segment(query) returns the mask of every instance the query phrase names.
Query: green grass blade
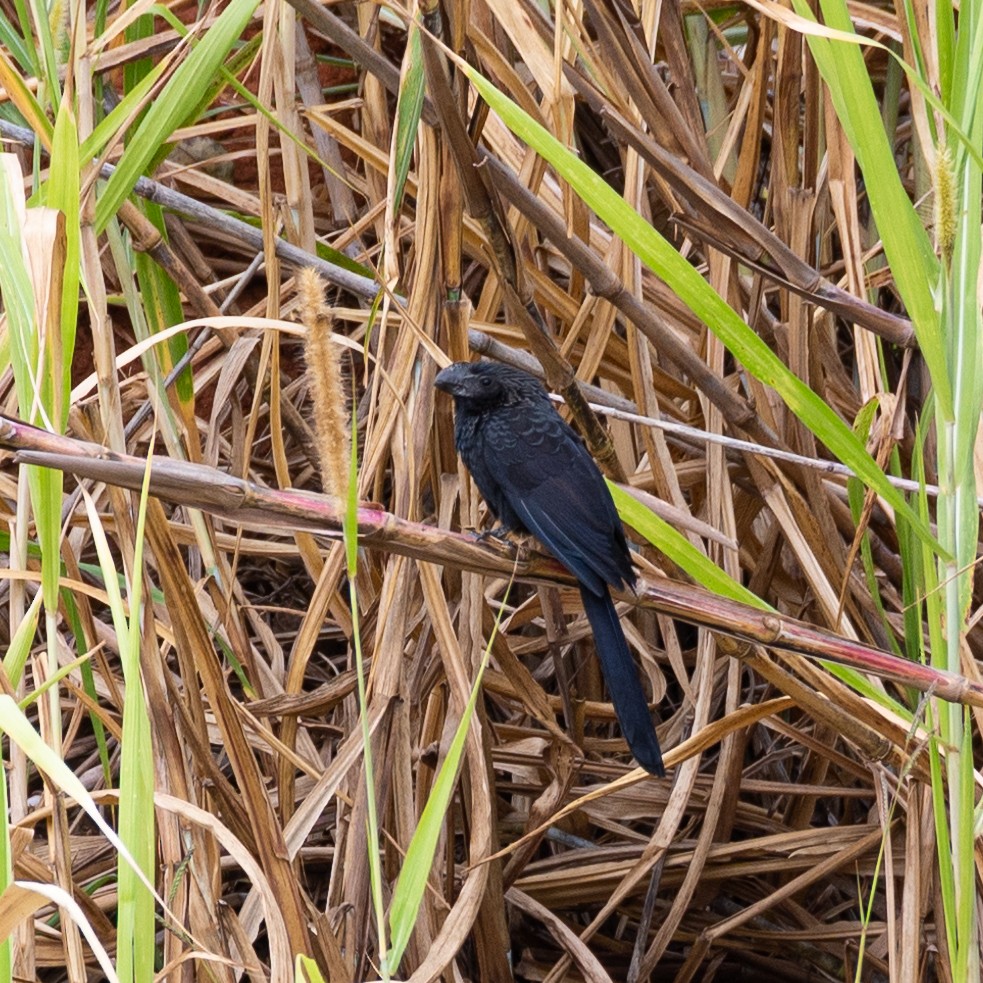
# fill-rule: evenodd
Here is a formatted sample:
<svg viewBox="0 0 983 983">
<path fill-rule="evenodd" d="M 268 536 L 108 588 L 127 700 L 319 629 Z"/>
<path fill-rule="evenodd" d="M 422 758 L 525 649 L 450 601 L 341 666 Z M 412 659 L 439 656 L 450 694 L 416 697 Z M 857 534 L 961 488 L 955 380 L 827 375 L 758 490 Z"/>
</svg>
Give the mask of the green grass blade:
<svg viewBox="0 0 983 983">
<path fill-rule="evenodd" d="M 947 71 L 952 75 L 951 94 L 946 104 L 951 107 L 961 129 L 968 132 L 977 126 L 980 87 L 983 76 L 983 33 L 980 29 L 980 10 L 978 4 L 967 4 L 961 8 L 958 33 L 954 37 L 956 47 L 939 50 L 939 68 L 942 75 Z M 938 39 L 940 44 L 951 43 L 953 39 L 946 34 L 953 26 L 951 8 L 947 17 L 943 11 L 939 19 L 945 30 Z M 971 140 L 971 146 L 979 146 Z"/>
<path fill-rule="evenodd" d="M 905 514 L 918 534 L 935 549 L 940 549 L 927 526 L 920 521 L 853 433 L 822 398 L 795 376 L 682 255 L 598 175 L 472 67 L 459 60 L 458 65 L 466 72 L 481 95 L 515 134 L 545 158 L 607 225 L 710 328 L 754 376 L 777 391 L 794 414 L 837 456 L 896 510 Z"/>
<path fill-rule="evenodd" d="M 229 5 L 177 69 L 158 97 L 154 101 L 126 149 L 97 203 L 95 224 L 97 231 L 101 233 L 151 161 L 177 128 L 188 120 L 189 105 L 195 105 L 200 95 L 211 84 L 223 60 L 238 40 L 258 5 L 258 0 L 231 0 Z"/>
<path fill-rule="evenodd" d="M 43 740 L 12 696 L 0 692 L 0 731 L 18 745 L 35 766 L 51 780 L 53 787 L 63 792 L 77 803 L 100 831 L 127 862 L 135 866 L 132 856 L 126 846 L 104 819 L 100 809 L 82 783 L 62 757 Z M 138 876 L 149 892 L 154 893 L 153 884 L 138 872 Z"/>
<path fill-rule="evenodd" d="M 857 45 L 806 35 L 810 50 L 831 95 L 836 111 L 865 178 L 865 188 L 896 286 L 903 299 L 931 374 L 944 416 L 951 419 L 953 394 L 944 368 L 945 356 L 936 297 L 933 292 L 938 282 L 938 262 L 931 242 L 901 182 L 892 148 L 880 121 L 880 111 L 862 52 Z M 853 26 L 846 5 L 839 0 L 821 0 L 825 23 L 838 30 L 852 34 Z M 805 0 L 793 0 L 796 12 L 805 19 L 814 19 Z"/>
<path fill-rule="evenodd" d="M 93 541 L 102 570 L 109 606 L 118 643 L 126 688 L 124 702 L 120 773 L 119 838 L 126 851 L 120 854 L 118 867 L 117 966 L 121 981 L 140 981 L 152 977 L 154 954 L 154 894 L 144 889 L 155 870 L 154 767 L 150 727 L 140 673 L 140 630 L 142 538 L 138 535 L 134 563 L 135 574 L 130 589 L 131 604 L 128 618 L 119 584 L 120 580 L 96 507 L 87 491 L 82 489 Z M 145 476 L 138 523 L 142 534 L 149 472 Z"/>
<path fill-rule="evenodd" d="M 7 771 L 4 767 L 0 780 L 0 898 L 14 881 L 13 866 L 13 851 L 10 836 L 7 783 Z M 0 983 L 13 983 L 13 965 L 10 934 L 8 934 L 0 942 Z"/>
<path fill-rule="evenodd" d="M 31 380 L 38 356 L 38 341 L 34 323 L 34 300 L 30 276 L 27 268 L 23 240 L 20 234 L 23 199 L 20 195 L 21 172 L 16 157 L 3 154 L 0 158 L 0 294 L 7 323 L 7 334 L 10 340 L 10 356 L 14 374 L 15 390 L 21 411 L 29 414 L 34 403 L 34 386 Z"/>
<path fill-rule="evenodd" d="M 22 36 L 4 14 L 0 13 L 0 49 L 9 52 L 25 75 L 36 75 L 36 67 L 33 46 L 26 44 Z"/>
<path fill-rule="evenodd" d="M 43 74 L 43 69 L 40 58 L 40 46 L 34 41 L 34 30 L 31 7 L 26 0 L 13 0 L 13 7 L 16 12 L 20 36 L 26 39 L 30 39 L 28 59 L 25 64 L 28 68 L 28 73 L 36 78 L 41 78 Z"/>
<path fill-rule="evenodd" d="M 489 662 L 492 645 L 505 605 L 504 601 L 498 613 L 492 635 L 482 657 L 468 701 L 445 758 L 441 764 L 416 829 L 410 841 L 394 891 L 390 911 L 391 946 L 389 955 L 391 968 L 397 968 L 408 943 L 419 913 L 420 906 L 433 863 L 440 835 L 455 787 L 457 777 L 463 758 L 465 743 L 480 692 L 483 674 Z M 511 587 L 511 580 L 505 595 L 506 601 Z"/>
<path fill-rule="evenodd" d="M 95 127 L 79 148 L 79 156 L 81 160 L 87 162 L 102 153 L 109 141 L 115 138 L 120 128 L 133 114 L 138 106 L 145 100 L 168 68 L 168 63 L 164 60 L 158 64 L 133 87 Z"/>
<path fill-rule="evenodd" d="M 356 409 L 353 401 L 347 498 L 342 527 L 349 587 L 350 608 L 352 619 L 352 643 L 355 655 L 360 724 L 364 751 L 364 772 L 366 787 L 368 860 L 370 876 L 370 893 L 376 925 L 379 968 L 382 980 L 390 980 L 390 965 L 382 888 L 382 874 L 379 853 L 379 827 L 376 798 L 377 794 L 369 722 L 366 677 L 360 631 L 360 614 L 356 579 L 358 559 L 358 450 Z"/>
<path fill-rule="evenodd" d="M 113 783 L 112 764 L 104 724 L 97 710 L 91 708 L 88 713 L 89 721 L 107 787 L 111 787 Z M 68 589 L 63 587 L 60 592 L 60 599 L 75 645 L 76 651 L 85 652 L 87 648 L 87 642 L 82 624 L 82 620 L 74 594 Z M 88 697 L 93 708 L 99 706 L 99 697 L 90 658 L 82 658 L 79 668 L 82 679 L 82 689 Z"/>
<path fill-rule="evenodd" d="M 475 680 L 467 706 L 455 733 L 446 757 L 442 763 L 406 853 L 394 891 L 390 912 L 391 943 L 390 954 L 391 966 L 398 967 L 415 925 L 445 818 L 453 795 L 457 776 L 463 757 L 465 743 L 480 690 L 480 684 L 487 658 L 487 651 Z"/>
<path fill-rule="evenodd" d="M 298 954 L 295 960 L 294 983 L 325 983 L 324 978 L 314 960 L 307 956 Z"/>
<path fill-rule="evenodd" d="M 47 205 L 63 213 L 65 235 L 64 266 L 61 272 L 62 292 L 57 349 L 49 347 L 49 367 L 56 389 L 53 395 L 55 401 L 51 408 L 52 423 L 61 431 L 67 425 L 72 377 L 71 370 L 75 347 L 79 302 L 81 244 L 80 213 L 80 164 L 78 136 L 74 115 L 67 100 L 62 101 L 55 124 L 47 188 Z"/>
<path fill-rule="evenodd" d="M 53 359 L 57 359 L 57 340 L 49 336 L 46 340 L 46 352 L 43 358 L 39 348 L 37 317 L 32 281 L 24 252 L 25 246 L 22 234 L 25 209 L 19 182 L 20 168 L 13 155 L 3 155 L 0 165 L 0 289 L 11 340 L 11 358 L 21 418 L 53 430 L 57 421 L 52 416 L 55 386 L 50 368 Z M 59 547 L 62 474 L 49 469 L 28 465 L 27 474 L 42 559 L 41 572 L 45 608 L 48 613 L 56 612 L 60 564 Z"/>
<path fill-rule="evenodd" d="M 688 539 L 627 492 L 612 482 L 607 483 L 621 518 L 667 556 L 697 582 L 711 592 L 743 603 L 762 610 L 774 610 L 769 605 L 731 577 L 692 544 Z"/>
<path fill-rule="evenodd" d="M 155 334 L 184 321 L 180 292 L 170 275 L 146 252 L 137 252 L 134 256 L 134 266 L 137 272 L 139 291 L 150 332 Z M 161 346 L 155 346 L 155 354 L 163 374 L 167 375 L 186 353 L 189 346 L 188 337 L 185 332 L 181 332 Z M 194 394 L 192 370 L 188 367 L 179 374 L 174 384 L 174 391 L 186 411 L 192 407 Z M 162 208 L 154 203 L 142 202 L 138 205 L 166 241 L 167 235 Z"/>
<path fill-rule="evenodd" d="M 50 5 L 35 0 L 30 6 L 33 31 L 25 33 L 25 37 L 31 37 L 38 51 L 40 70 L 39 80 L 44 84 L 39 87 L 39 93 L 43 92 L 47 99 L 46 105 L 53 107 L 60 102 L 62 94 L 60 83 L 59 60 L 52 24 L 52 18 L 60 21 L 65 8 L 60 2 Z M 55 28 L 60 31 L 60 23 Z"/>
<path fill-rule="evenodd" d="M 98 556 L 108 582 L 112 580 L 115 589 L 109 591 L 114 623 L 125 626 L 125 634 L 118 636 L 121 662 L 125 685 L 120 771 L 119 834 L 147 879 L 154 875 L 156 850 L 154 795 L 154 763 L 150 721 L 146 705 L 140 667 L 143 546 L 153 441 L 148 453 L 137 523 L 133 564 L 134 574 L 129 589 L 129 619 L 124 610 L 111 554 L 96 511 L 89 496 L 85 496 Z M 152 977 L 154 968 L 154 897 L 144 889 L 135 871 L 121 857 L 118 867 L 117 966 L 121 980 L 138 982 Z"/>
<path fill-rule="evenodd" d="M 33 647 L 39 616 L 42 595 L 39 591 L 35 596 L 27 611 L 14 632 L 2 660 L 3 670 L 12 686 L 16 687 L 19 683 L 27 660 Z"/>
<path fill-rule="evenodd" d="M 412 159 L 424 101 L 425 81 L 421 35 L 418 23 L 414 20 L 410 26 L 408 39 L 398 93 L 394 137 L 394 173 L 392 186 L 395 190 L 392 209 L 397 214 L 401 206 L 406 180 Z"/>
</svg>

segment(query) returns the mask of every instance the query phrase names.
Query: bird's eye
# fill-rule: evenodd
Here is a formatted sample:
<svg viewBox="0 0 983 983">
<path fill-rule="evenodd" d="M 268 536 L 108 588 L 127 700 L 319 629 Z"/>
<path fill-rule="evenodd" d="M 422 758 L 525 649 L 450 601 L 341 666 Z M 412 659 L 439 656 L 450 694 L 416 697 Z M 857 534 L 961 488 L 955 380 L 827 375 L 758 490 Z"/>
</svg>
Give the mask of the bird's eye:
<svg viewBox="0 0 983 983">
<path fill-rule="evenodd" d="M 492 382 L 491 378 L 487 377 L 481 377 L 481 385 L 485 387 L 490 386 Z"/>
</svg>

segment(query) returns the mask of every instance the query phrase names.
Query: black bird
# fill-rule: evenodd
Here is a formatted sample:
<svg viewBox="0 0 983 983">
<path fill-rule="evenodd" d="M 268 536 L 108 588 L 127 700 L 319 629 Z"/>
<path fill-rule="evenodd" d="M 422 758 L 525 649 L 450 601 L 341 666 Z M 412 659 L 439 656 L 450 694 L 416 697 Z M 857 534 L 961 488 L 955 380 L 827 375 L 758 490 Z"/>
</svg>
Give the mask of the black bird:
<svg viewBox="0 0 983 983">
<path fill-rule="evenodd" d="M 455 446 L 491 510 L 502 524 L 502 532 L 531 532 L 578 580 L 584 609 L 594 634 L 597 653 L 625 739 L 640 765 L 659 778 L 665 774 L 660 746 L 631 654 L 608 588 L 636 583 L 623 527 L 602 475 L 580 438 L 557 413 L 539 381 L 524 371 L 491 362 L 454 363 L 437 374 L 434 385 L 455 398 Z"/>
</svg>

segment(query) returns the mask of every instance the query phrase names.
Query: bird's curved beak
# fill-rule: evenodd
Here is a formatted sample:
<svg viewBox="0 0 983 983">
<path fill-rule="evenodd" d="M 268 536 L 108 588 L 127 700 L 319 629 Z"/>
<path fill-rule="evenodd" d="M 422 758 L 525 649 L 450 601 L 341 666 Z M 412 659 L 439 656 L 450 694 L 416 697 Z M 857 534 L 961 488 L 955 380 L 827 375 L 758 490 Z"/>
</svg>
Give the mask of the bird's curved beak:
<svg viewBox="0 0 983 983">
<path fill-rule="evenodd" d="M 435 387 L 453 396 L 463 393 L 463 384 L 466 377 L 467 364 L 455 363 L 445 368 L 438 373 L 434 381 Z"/>
</svg>

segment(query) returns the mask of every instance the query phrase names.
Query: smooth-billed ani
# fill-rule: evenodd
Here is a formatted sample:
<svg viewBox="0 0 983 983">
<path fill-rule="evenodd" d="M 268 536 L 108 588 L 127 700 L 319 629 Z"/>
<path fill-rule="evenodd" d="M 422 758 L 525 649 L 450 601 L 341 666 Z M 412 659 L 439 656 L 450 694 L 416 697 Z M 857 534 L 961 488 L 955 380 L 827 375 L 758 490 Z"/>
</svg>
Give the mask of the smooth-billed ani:
<svg viewBox="0 0 983 983">
<path fill-rule="evenodd" d="M 609 586 L 634 585 L 635 579 L 623 527 L 600 471 L 580 439 L 555 410 L 540 382 L 528 373 L 499 363 L 455 363 L 437 374 L 435 385 L 455 398 L 455 446 L 488 505 L 506 531 L 531 532 L 578 580 L 584 609 L 593 632 L 598 657 L 625 738 L 638 763 L 653 775 L 664 776 L 664 765 L 652 718 L 609 590 Z"/>
</svg>

